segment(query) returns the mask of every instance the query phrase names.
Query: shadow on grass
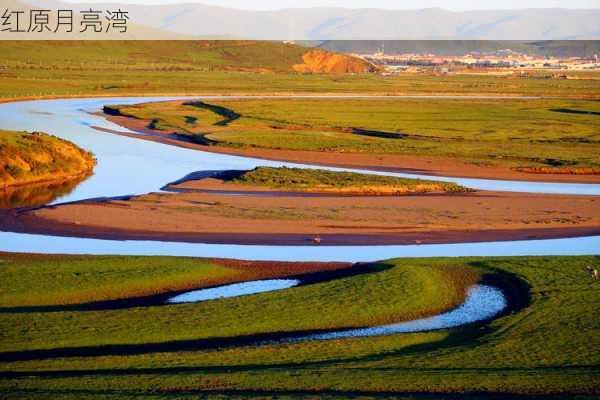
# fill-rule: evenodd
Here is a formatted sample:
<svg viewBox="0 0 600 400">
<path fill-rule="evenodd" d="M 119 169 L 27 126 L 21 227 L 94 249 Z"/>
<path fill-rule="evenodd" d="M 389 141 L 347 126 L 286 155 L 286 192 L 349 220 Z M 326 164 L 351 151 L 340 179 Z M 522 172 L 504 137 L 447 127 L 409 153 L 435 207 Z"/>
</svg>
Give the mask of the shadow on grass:
<svg viewBox="0 0 600 400">
<path fill-rule="evenodd" d="M 449 335 L 441 340 L 419 344 L 364 357 L 356 360 L 360 362 L 380 361 L 390 356 L 395 356 L 416 354 L 425 355 L 435 351 L 459 347 L 466 349 L 478 347 L 482 338 L 496 331 L 489 326 L 489 322 L 498 318 L 521 311 L 531 304 L 531 287 L 526 281 L 513 274 L 495 267 L 488 261 L 474 261 L 467 264 L 485 272 L 479 283 L 499 288 L 507 299 L 507 305 L 503 311 L 489 319 L 454 328 L 449 330 Z"/>
<path fill-rule="evenodd" d="M 388 139 L 403 139 L 408 137 L 409 135 L 405 133 L 397 132 L 380 131 L 376 130 L 370 130 L 358 128 L 350 128 L 350 130 L 353 134 L 363 136 L 374 137 Z"/>
<path fill-rule="evenodd" d="M 189 340 L 168 341 L 158 343 L 124 344 L 73 347 L 7 352 L 0 353 L 0 359 L 4 362 L 25 361 L 73 357 L 120 356 L 127 355 L 139 355 L 149 353 L 174 353 L 184 351 L 207 350 L 211 349 L 246 346 L 255 346 L 263 342 L 270 342 L 289 339 L 301 336 L 331 332 L 333 330 L 306 330 L 302 331 L 282 332 L 273 332 L 231 337 L 223 337 Z"/>
<path fill-rule="evenodd" d="M 213 124 L 216 126 L 227 126 L 232 122 L 240 118 L 242 115 L 237 113 L 234 111 L 225 107 L 209 104 L 201 101 L 185 102 L 183 105 L 196 107 L 201 109 L 205 109 L 210 111 L 224 118 L 223 119 Z"/>
<path fill-rule="evenodd" d="M 89 357 L 119 355 L 136 355 L 148 353 L 161 353 L 212 349 L 226 347 L 253 346 L 259 345 L 264 342 L 269 342 L 290 339 L 300 336 L 331 332 L 339 329 L 315 330 L 284 332 L 274 332 L 231 337 L 208 338 L 196 340 L 172 341 L 156 343 L 107 345 L 57 348 L 51 349 L 30 350 L 0 353 L 0 359 L 8 362 L 69 357 Z M 397 353 L 409 354 L 419 352 L 425 352 L 442 348 L 460 345 L 477 345 L 475 339 L 492 331 L 485 325 L 490 320 L 468 325 L 461 329 L 455 330 L 444 340 L 437 342 L 414 346 L 381 355 L 367 357 L 357 361 L 367 361 Z M 529 304 L 529 286 L 517 277 L 504 271 L 498 271 L 484 275 L 482 283 L 492 284 L 501 289 L 507 298 L 508 306 L 500 316 L 507 313 L 518 311 Z M 305 275 L 305 284 L 316 283 L 328 279 L 334 279 L 349 276 L 347 270 L 331 271 Z M 355 275 L 372 272 L 380 272 L 393 266 L 381 262 L 380 264 L 356 264 L 350 269 Z M 472 263 L 489 271 L 493 268 L 484 261 Z"/>
<path fill-rule="evenodd" d="M 584 110 L 579 110 L 564 108 L 555 108 L 549 110 L 553 112 L 572 114 L 587 115 L 600 116 L 600 112 Z"/>
<path fill-rule="evenodd" d="M 171 291 L 155 295 L 135 297 L 121 299 L 66 305 L 49 305 L 33 306 L 11 307 L 0 307 L 0 313 L 29 313 L 52 312 L 92 311 L 122 309 L 140 307 L 163 306 L 177 306 L 166 301 L 175 296 L 192 291 L 202 289 L 207 289 L 245 281 L 237 281 L 214 286 L 206 286 L 176 291 Z M 393 267 L 392 265 L 380 263 L 356 263 L 347 268 L 294 275 L 287 276 L 286 279 L 295 279 L 302 282 L 296 287 L 319 283 L 371 273 L 380 272 Z M 271 279 L 277 279 L 277 277 L 272 277 Z"/>
<path fill-rule="evenodd" d="M 543 395 L 477 391 L 457 393 L 431 392 L 356 391 L 307 389 L 303 390 L 275 390 L 229 389 L 193 389 L 189 388 L 149 389 L 54 389 L 47 389 L 16 389 L 9 391 L 12 395 L 35 399 L 37 395 L 46 400 L 50 394 L 58 399 L 76 399 L 95 398 L 99 396 L 104 399 L 138 398 L 149 399 L 175 398 L 208 399 L 269 400 L 269 399 L 310 400 L 318 399 L 327 400 L 352 399 L 383 399 L 406 400 L 422 399 L 449 400 L 503 400 L 507 399 L 524 400 L 534 399 L 543 400 L 565 399 L 565 394 L 549 394 Z M 581 400 L 594 399 L 593 396 L 580 395 L 576 397 Z"/>
</svg>

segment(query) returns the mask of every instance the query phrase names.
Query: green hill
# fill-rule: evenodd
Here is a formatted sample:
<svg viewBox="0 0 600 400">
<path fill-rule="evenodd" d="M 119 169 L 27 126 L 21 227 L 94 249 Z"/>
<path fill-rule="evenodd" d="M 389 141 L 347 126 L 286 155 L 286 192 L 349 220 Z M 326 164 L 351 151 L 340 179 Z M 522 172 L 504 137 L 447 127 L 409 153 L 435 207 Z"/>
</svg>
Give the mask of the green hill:
<svg viewBox="0 0 600 400">
<path fill-rule="evenodd" d="M 92 46 L 89 41 L 1 41 L 0 46 L 3 56 L 0 63 L 9 68 L 24 69 L 112 70 L 117 68 L 127 70 L 156 71 L 212 71 L 216 70 L 262 72 L 294 72 L 294 65 L 303 63 L 302 56 L 312 49 L 292 44 L 279 42 L 234 40 L 205 40 L 197 41 L 183 40 L 181 41 L 94 41 Z M 348 56 L 341 56 L 354 60 Z"/>
<path fill-rule="evenodd" d="M 231 40 L 167 41 L 14 41 L 0 41 L 0 97 L 6 99 L 95 95 L 127 95 L 213 93 L 272 92 L 347 90 L 338 87 L 337 76 L 349 72 L 358 75 L 356 79 L 363 80 L 373 68 L 371 64 L 351 56 L 320 51 L 319 65 L 314 65 L 314 49 L 281 42 Z"/>
<path fill-rule="evenodd" d="M 22 255 L 0 253 L 0 278 L 7 289 L 0 293 L 2 336 L 0 343 L 0 398 L 15 399 L 352 399 L 598 399 L 600 329 L 597 308 L 600 295 L 597 282 L 585 273 L 586 266 L 600 268 L 600 257 L 522 257 L 397 259 L 355 266 L 363 273 L 267 293 L 186 304 L 163 304 L 177 292 L 254 279 L 293 276 L 302 264 L 267 266 L 245 262 L 230 265 L 214 260 L 168 257 L 76 256 Z M 478 281 L 502 288 L 510 308 L 493 320 L 436 331 L 322 341 L 279 343 L 251 341 L 266 336 L 380 325 L 414 319 L 451 309 L 464 300 L 465 289 Z M 150 295 L 158 295 L 145 303 L 123 302 Z M 121 299 L 121 303 L 98 303 Z"/>
</svg>

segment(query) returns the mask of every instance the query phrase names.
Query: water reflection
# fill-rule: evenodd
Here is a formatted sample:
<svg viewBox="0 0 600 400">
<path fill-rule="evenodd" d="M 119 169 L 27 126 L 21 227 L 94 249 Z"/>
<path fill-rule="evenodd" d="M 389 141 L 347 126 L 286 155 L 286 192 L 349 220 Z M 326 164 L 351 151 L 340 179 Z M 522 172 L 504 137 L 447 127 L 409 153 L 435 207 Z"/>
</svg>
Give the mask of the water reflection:
<svg viewBox="0 0 600 400">
<path fill-rule="evenodd" d="M 180 303 L 199 302 L 223 298 L 237 297 L 246 295 L 262 293 L 281 290 L 293 287 L 299 285 L 301 282 L 295 279 L 272 279 L 270 280 L 264 280 L 244 282 L 220 286 L 212 288 L 202 289 L 184 293 L 173 297 L 167 300 L 168 303 Z"/>
<path fill-rule="evenodd" d="M 23 207 L 33 207 L 43 205 L 57 200 L 68 195 L 82 182 L 92 175 L 90 174 L 84 176 L 62 181 L 44 182 L 18 186 L 11 186 L 0 190 L 0 208 L 5 209 Z"/>
</svg>

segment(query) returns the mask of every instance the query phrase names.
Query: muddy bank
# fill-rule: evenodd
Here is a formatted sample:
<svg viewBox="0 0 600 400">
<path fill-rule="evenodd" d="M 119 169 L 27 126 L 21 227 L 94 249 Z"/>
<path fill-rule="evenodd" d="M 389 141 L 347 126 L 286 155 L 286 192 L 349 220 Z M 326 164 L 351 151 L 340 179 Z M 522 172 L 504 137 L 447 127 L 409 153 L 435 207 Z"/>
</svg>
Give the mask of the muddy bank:
<svg viewBox="0 0 600 400">
<path fill-rule="evenodd" d="M 3 211 L 0 229 L 8 231 L 110 239 L 252 244 L 295 245 L 350 245 L 450 243 L 519 240 L 585 236 L 600 234 L 599 198 L 592 196 L 576 196 L 520 194 L 488 192 L 394 196 L 300 196 L 284 193 L 268 197 L 261 193 L 215 193 L 199 190 L 174 194 L 153 193 L 128 199 L 111 199 L 104 201 L 87 201 L 41 208 Z"/>
<path fill-rule="evenodd" d="M 176 133 L 149 129 L 149 121 L 116 115 L 104 114 L 108 120 L 126 128 L 143 134 L 134 134 L 122 131 L 108 130 L 101 128 L 97 129 L 127 136 L 192 149 L 222 154 L 236 155 L 278 161 L 294 162 L 306 164 L 348 168 L 354 168 L 393 172 L 410 173 L 439 176 L 525 181 L 533 181 L 565 183 L 600 183 L 600 174 L 585 174 L 584 169 L 577 174 L 553 173 L 526 170 L 521 170 L 500 166 L 488 166 L 466 163 L 454 159 L 433 157 L 387 154 L 341 153 L 320 152 L 316 151 L 286 150 L 251 148 L 240 149 L 205 145 L 193 142 L 187 137 Z"/>
</svg>

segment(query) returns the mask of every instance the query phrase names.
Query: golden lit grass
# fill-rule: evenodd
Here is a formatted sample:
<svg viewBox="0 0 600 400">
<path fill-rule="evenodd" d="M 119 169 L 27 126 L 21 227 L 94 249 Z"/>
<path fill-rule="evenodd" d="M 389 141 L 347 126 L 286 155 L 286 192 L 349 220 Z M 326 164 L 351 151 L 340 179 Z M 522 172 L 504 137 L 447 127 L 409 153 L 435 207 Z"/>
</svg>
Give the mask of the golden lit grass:
<svg viewBox="0 0 600 400">
<path fill-rule="evenodd" d="M 69 178 L 89 172 L 93 168 L 95 161 L 92 154 L 65 140 L 46 134 L 37 132 L 31 133 L 0 130 L 0 187 L 36 182 Z"/>
<path fill-rule="evenodd" d="M 469 190 L 456 184 L 415 179 L 401 178 L 379 175 L 332 171 L 317 169 L 259 167 L 252 170 L 247 171 L 232 179 L 231 182 L 242 185 L 265 186 L 270 188 L 311 192 L 372 194 L 376 195 L 437 192 L 464 192 Z"/>
<path fill-rule="evenodd" d="M 544 168 L 553 170 L 584 168 L 595 170 L 600 169 L 600 132 L 597 121 L 600 114 L 599 102 L 568 100 L 445 100 L 371 99 L 367 100 L 333 99 L 254 99 L 250 100 L 222 100 L 206 102 L 165 102 L 113 107 L 125 115 L 152 121 L 151 128 L 182 133 L 201 143 L 234 148 L 259 148 L 283 150 L 300 150 L 345 153 L 394 154 L 447 157 L 480 164 L 497 164 L 523 168 Z M 225 117 L 226 112 L 236 118 Z"/>
</svg>

